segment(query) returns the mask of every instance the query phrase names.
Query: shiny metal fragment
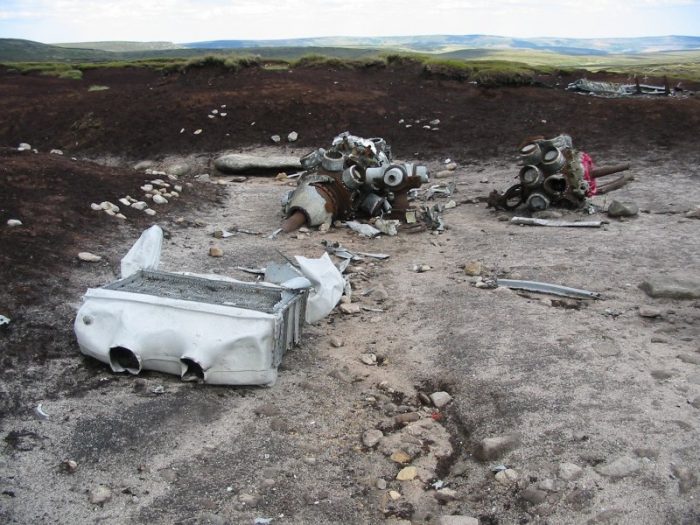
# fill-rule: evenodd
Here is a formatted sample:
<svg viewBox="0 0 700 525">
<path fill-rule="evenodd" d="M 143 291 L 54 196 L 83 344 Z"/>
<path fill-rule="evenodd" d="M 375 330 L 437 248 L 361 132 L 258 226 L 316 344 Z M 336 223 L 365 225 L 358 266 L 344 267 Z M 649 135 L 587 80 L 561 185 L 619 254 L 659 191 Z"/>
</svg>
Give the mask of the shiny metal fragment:
<svg viewBox="0 0 700 525">
<path fill-rule="evenodd" d="M 510 222 L 517 225 L 541 226 L 552 227 L 571 227 L 594 228 L 598 228 L 607 223 L 607 221 L 566 221 L 543 219 L 523 217 L 516 217 L 518 216 L 512 218 Z"/>
<path fill-rule="evenodd" d="M 538 293 L 543 293 L 578 299 L 599 299 L 602 295 L 597 292 L 593 292 L 552 284 L 533 281 L 516 280 L 508 279 L 497 279 L 497 285 L 507 287 L 513 289 L 528 291 Z"/>
</svg>

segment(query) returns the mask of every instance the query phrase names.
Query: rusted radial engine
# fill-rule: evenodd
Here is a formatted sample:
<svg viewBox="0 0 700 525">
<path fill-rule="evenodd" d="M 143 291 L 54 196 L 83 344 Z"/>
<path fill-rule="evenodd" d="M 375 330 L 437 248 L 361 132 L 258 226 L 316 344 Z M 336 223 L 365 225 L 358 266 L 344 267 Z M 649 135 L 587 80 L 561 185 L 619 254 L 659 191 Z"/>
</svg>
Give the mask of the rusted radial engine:
<svg viewBox="0 0 700 525">
<path fill-rule="evenodd" d="M 488 206 L 507 210 L 512 210 L 524 204 L 532 211 L 542 211 L 553 205 L 565 206 L 576 209 L 583 207 L 588 197 L 617 189 L 627 183 L 632 178 L 625 175 L 604 184 L 598 184 L 598 178 L 630 169 L 630 164 L 594 169 L 592 158 L 586 153 L 574 149 L 570 135 L 563 134 L 551 139 L 540 137 L 529 138 L 521 144 L 519 150 L 522 167 L 519 173 L 519 182 L 509 188 L 502 194 L 495 190 L 489 195 Z"/>
<path fill-rule="evenodd" d="M 330 150 L 318 149 L 301 158 L 302 167 L 307 171 L 301 178 L 296 189 L 288 194 L 283 203 L 286 219 L 281 225 L 282 231 L 291 232 L 305 224 L 311 226 L 330 224 L 337 219 L 348 219 L 359 215 L 367 217 L 386 216 L 390 218 L 403 218 L 410 207 L 408 196 L 409 191 L 429 181 L 427 167 L 410 163 L 392 163 L 391 149 L 382 138 L 365 139 L 351 135 L 347 132 L 335 137 Z"/>
</svg>

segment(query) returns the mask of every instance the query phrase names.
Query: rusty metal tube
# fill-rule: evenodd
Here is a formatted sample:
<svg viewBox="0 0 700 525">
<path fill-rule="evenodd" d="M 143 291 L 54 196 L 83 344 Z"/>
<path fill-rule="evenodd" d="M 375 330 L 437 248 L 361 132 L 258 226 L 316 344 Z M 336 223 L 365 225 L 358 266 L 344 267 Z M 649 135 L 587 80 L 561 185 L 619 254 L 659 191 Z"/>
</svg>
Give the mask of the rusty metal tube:
<svg viewBox="0 0 700 525">
<path fill-rule="evenodd" d="M 631 169 L 629 163 L 624 164 L 616 165 L 613 166 L 596 168 L 591 171 L 591 178 L 595 179 L 613 174 Z"/>
<path fill-rule="evenodd" d="M 307 218 L 302 211 L 298 210 L 293 213 L 281 224 L 281 228 L 285 233 L 289 233 L 294 231 L 303 226 L 307 222 Z"/>
</svg>

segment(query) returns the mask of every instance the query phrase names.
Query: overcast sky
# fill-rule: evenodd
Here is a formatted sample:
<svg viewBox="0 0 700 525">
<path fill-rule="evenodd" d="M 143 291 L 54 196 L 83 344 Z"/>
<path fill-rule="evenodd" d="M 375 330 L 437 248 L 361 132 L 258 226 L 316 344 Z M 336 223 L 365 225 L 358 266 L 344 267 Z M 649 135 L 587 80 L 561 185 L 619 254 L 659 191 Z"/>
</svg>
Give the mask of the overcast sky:
<svg viewBox="0 0 700 525">
<path fill-rule="evenodd" d="M 188 42 L 221 39 L 266 39 L 320 36 L 377 36 L 443 34 L 484 34 L 521 37 L 550 36 L 587 38 L 674 35 L 700 35 L 700 0 L 359 0 L 102 0 L 0 0 L 0 38 L 23 38 L 47 43 L 62 42 L 116 40 Z"/>
</svg>

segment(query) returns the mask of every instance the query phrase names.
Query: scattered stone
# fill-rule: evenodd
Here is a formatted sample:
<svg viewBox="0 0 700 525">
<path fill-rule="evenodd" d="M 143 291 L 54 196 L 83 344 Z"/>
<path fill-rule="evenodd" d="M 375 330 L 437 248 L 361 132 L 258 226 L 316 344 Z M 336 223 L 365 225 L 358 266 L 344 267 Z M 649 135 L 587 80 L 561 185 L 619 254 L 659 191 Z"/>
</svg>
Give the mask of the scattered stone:
<svg viewBox="0 0 700 525">
<path fill-rule="evenodd" d="M 375 354 L 371 353 L 365 353 L 360 355 L 360 361 L 365 364 L 370 366 L 377 365 L 377 357 Z"/>
<path fill-rule="evenodd" d="M 152 209 L 146 209 L 145 208 L 144 213 L 150 216 L 152 216 L 156 215 L 156 211 Z"/>
<path fill-rule="evenodd" d="M 297 141 L 298 137 L 298 133 L 294 131 L 290 132 L 287 137 L 288 142 L 293 142 Z"/>
<path fill-rule="evenodd" d="M 223 257 L 224 253 L 221 247 L 217 245 L 214 245 L 210 247 L 209 252 L 209 256 L 214 257 Z"/>
<path fill-rule="evenodd" d="M 152 199 L 154 203 L 159 204 L 167 204 L 168 202 L 168 200 L 166 198 L 159 194 L 155 194 Z"/>
<path fill-rule="evenodd" d="M 431 270 L 433 268 L 432 267 L 426 264 L 422 264 L 418 265 L 414 265 L 413 267 L 413 271 L 417 273 L 423 273 Z"/>
<path fill-rule="evenodd" d="M 8 227 L 15 227 L 22 226 L 23 223 L 20 220 L 16 219 L 9 219 L 6 224 L 7 224 Z"/>
<path fill-rule="evenodd" d="M 671 465 L 672 474 L 679 480 L 679 491 L 682 495 L 688 492 L 696 486 L 698 481 L 696 473 L 689 468 L 675 465 Z"/>
<path fill-rule="evenodd" d="M 395 501 L 401 498 L 401 494 L 398 492 L 394 490 L 390 490 L 392 491 L 389 491 L 389 496 L 391 499 Z"/>
<path fill-rule="evenodd" d="M 464 271 L 466 275 L 471 276 L 477 276 L 482 274 L 483 268 L 483 264 L 479 261 L 471 261 L 464 265 Z"/>
<path fill-rule="evenodd" d="M 680 354 L 676 357 L 679 359 L 683 362 L 689 364 L 691 364 L 700 365 L 700 354 L 699 354 L 683 353 L 685 354 Z"/>
<path fill-rule="evenodd" d="M 330 344 L 335 348 L 339 348 L 344 346 L 344 342 L 343 339 L 336 335 L 332 335 L 330 339 Z"/>
<path fill-rule="evenodd" d="M 435 119 L 431 121 L 428 123 L 432 126 L 438 126 L 440 123 L 440 119 Z"/>
<path fill-rule="evenodd" d="M 698 396 L 693 399 L 693 400 L 688 403 L 692 404 L 690 405 L 697 409 L 700 409 L 700 396 Z"/>
<path fill-rule="evenodd" d="M 409 412 L 401 414 L 395 416 L 394 419 L 395 424 L 399 425 L 414 422 L 420 420 L 420 414 L 416 412 Z"/>
<path fill-rule="evenodd" d="M 386 480 L 382 478 L 378 478 L 376 482 L 376 485 L 377 489 L 381 490 L 385 490 L 387 488 L 387 484 Z"/>
<path fill-rule="evenodd" d="M 453 171 L 447 170 L 441 170 L 437 172 L 436 172 L 434 176 L 434 178 L 439 179 L 453 177 L 454 175 Z"/>
<path fill-rule="evenodd" d="M 534 505 L 537 505 L 545 501 L 548 493 L 533 486 L 530 486 L 522 491 L 521 496 L 524 500 Z"/>
<path fill-rule="evenodd" d="M 639 209 L 637 205 L 633 203 L 629 202 L 624 203 L 620 201 L 614 200 L 610 203 L 608 208 L 607 213 L 609 217 L 630 217 L 638 215 Z"/>
<path fill-rule="evenodd" d="M 133 167 L 134 170 L 141 171 L 152 168 L 157 164 L 153 161 L 149 160 L 144 160 L 137 162 Z"/>
<path fill-rule="evenodd" d="M 482 461 L 494 460 L 500 457 L 517 446 L 519 442 L 519 438 L 515 435 L 504 435 L 484 439 L 479 443 L 475 452 L 475 456 Z"/>
<path fill-rule="evenodd" d="M 634 474 L 640 470 L 642 465 L 637 459 L 627 456 L 623 456 L 608 464 L 601 465 L 596 467 L 596 471 L 601 475 L 613 478 L 620 478 L 627 477 Z"/>
<path fill-rule="evenodd" d="M 412 460 L 412 456 L 402 450 L 397 450 L 391 454 L 390 459 L 395 462 L 400 464 L 404 464 L 408 463 Z"/>
<path fill-rule="evenodd" d="M 651 297 L 656 298 L 685 299 L 700 299 L 700 278 L 681 276 L 660 275 L 651 278 L 641 283 L 638 287 Z"/>
<path fill-rule="evenodd" d="M 400 470 L 396 477 L 397 481 L 409 481 L 415 479 L 418 473 L 416 466 L 408 466 Z"/>
<path fill-rule="evenodd" d="M 433 405 L 438 408 L 442 408 L 451 402 L 453 398 L 449 393 L 443 391 L 435 392 L 430 395 L 430 399 Z"/>
<path fill-rule="evenodd" d="M 72 474 L 76 472 L 78 468 L 78 464 L 76 461 L 72 460 L 64 460 L 62 464 L 63 469 L 67 472 Z"/>
<path fill-rule="evenodd" d="M 299 158 L 295 156 L 269 155 L 231 154 L 227 154 L 219 157 L 214 160 L 214 166 L 220 171 L 226 173 L 235 173 L 255 171 L 268 171 L 275 172 L 284 171 L 288 169 L 297 170 L 301 169 Z"/>
<path fill-rule="evenodd" d="M 500 483 L 506 485 L 510 485 L 516 483 L 520 477 L 518 472 L 513 469 L 507 469 L 499 471 L 495 475 L 495 479 Z"/>
<path fill-rule="evenodd" d="M 700 219 L 700 205 L 699 205 L 685 213 L 685 217 L 687 218 Z"/>
<path fill-rule="evenodd" d="M 673 373 L 669 371 L 658 369 L 657 370 L 653 370 L 649 373 L 654 379 L 659 380 L 665 380 L 669 379 L 673 377 Z"/>
<path fill-rule="evenodd" d="M 102 505 L 107 502 L 111 500 L 112 496 L 112 492 L 109 488 L 102 485 L 100 485 L 90 491 L 89 496 L 89 500 L 91 504 L 98 505 Z"/>
<path fill-rule="evenodd" d="M 435 499 L 442 504 L 444 504 L 457 499 L 457 493 L 454 489 L 448 488 L 443 488 L 436 491 L 434 495 Z"/>
<path fill-rule="evenodd" d="M 452 162 L 445 164 L 445 169 L 450 171 L 454 171 L 458 168 L 457 163 L 453 162 Z"/>
<path fill-rule="evenodd" d="M 51 149 L 49 153 L 51 154 L 58 155 L 62 156 L 64 154 L 62 150 L 58 149 Z"/>
<path fill-rule="evenodd" d="M 361 308 L 359 304 L 353 303 L 344 303 L 339 305 L 339 309 L 342 313 L 350 315 L 354 314 L 358 314 L 361 312 Z"/>
<path fill-rule="evenodd" d="M 198 135 L 202 133 L 203 130 L 202 129 L 198 129 L 193 132 L 194 135 Z"/>
<path fill-rule="evenodd" d="M 187 164 L 181 163 L 177 163 L 167 167 L 165 170 L 166 174 L 172 175 L 176 177 L 186 176 L 190 171 L 191 167 Z"/>
<path fill-rule="evenodd" d="M 450 516 L 443 516 L 439 517 L 438 521 L 438 525 L 479 525 L 480 522 L 478 518 L 460 515 L 452 515 Z"/>
<path fill-rule="evenodd" d="M 567 481 L 573 481 L 578 479 L 582 476 L 583 472 L 582 468 L 572 463 L 565 462 L 560 464 L 559 467 L 558 474 L 561 479 Z"/>
<path fill-rule="evenodd" d="M 379 442 L 383 438 L 383 433 L 379 430 L 375 429 L 371 429 L 364 432 L 362 439 L 363 445 L 367 448 L 374 448 Z"/>
<path fill-rule="evenodd" d="M 91 203 L 91 205 L 90 206 L 93 211 L 102 211 L 102 209 L 101 205 L 95 203 Z"/>
<path fill-rule="evenodd" d="M 77 255 L 78 259 L 84 262 L 98 262 L 102 260 L 102 257 L 98 255 L 93 254 L 89 252 L 81 252 Z"/>
<path fill-rule="evenodd" d="M 559 490 L 555 481 L 551 479 L 545 479 L 541 481 L 540 481 L 537 486 L 540 490 L 543 490 L 547 492 L 556 492 Z"/>
<path fill-rule="evenodd" d="M 31 145 L 27 143 L 20 143 L 17 149 L 19 151 L 28 151 L 32 149 Z"/>
<path fill-rule="evenodd" d="M 656 318 L 661 316 L 662 314 L 661 310 L 650 306 L 643 305 L 639 307 L 639 316 L 647 318 Z"/>
<path fill-rule="evenodd" d="M 281 138 L 280 135 L 276 135 L 276 134 L 270 137 L 272 142 L 276 144 L 277 144 L 281 142 Z"/>
<path fill-rule="evenodd" d="M 131 207 L 137 210 L 141 211 L 145 210 L 148 206 L 147 202 L 142 201 L 138 201 L 131 204 Z"/>
<path fill-rule="evenodd" d="M 653 336 L 650 338 L 650 342 L 653 343 L 668 343 L 668 339 L 660 336 Z"/>
</svg>

